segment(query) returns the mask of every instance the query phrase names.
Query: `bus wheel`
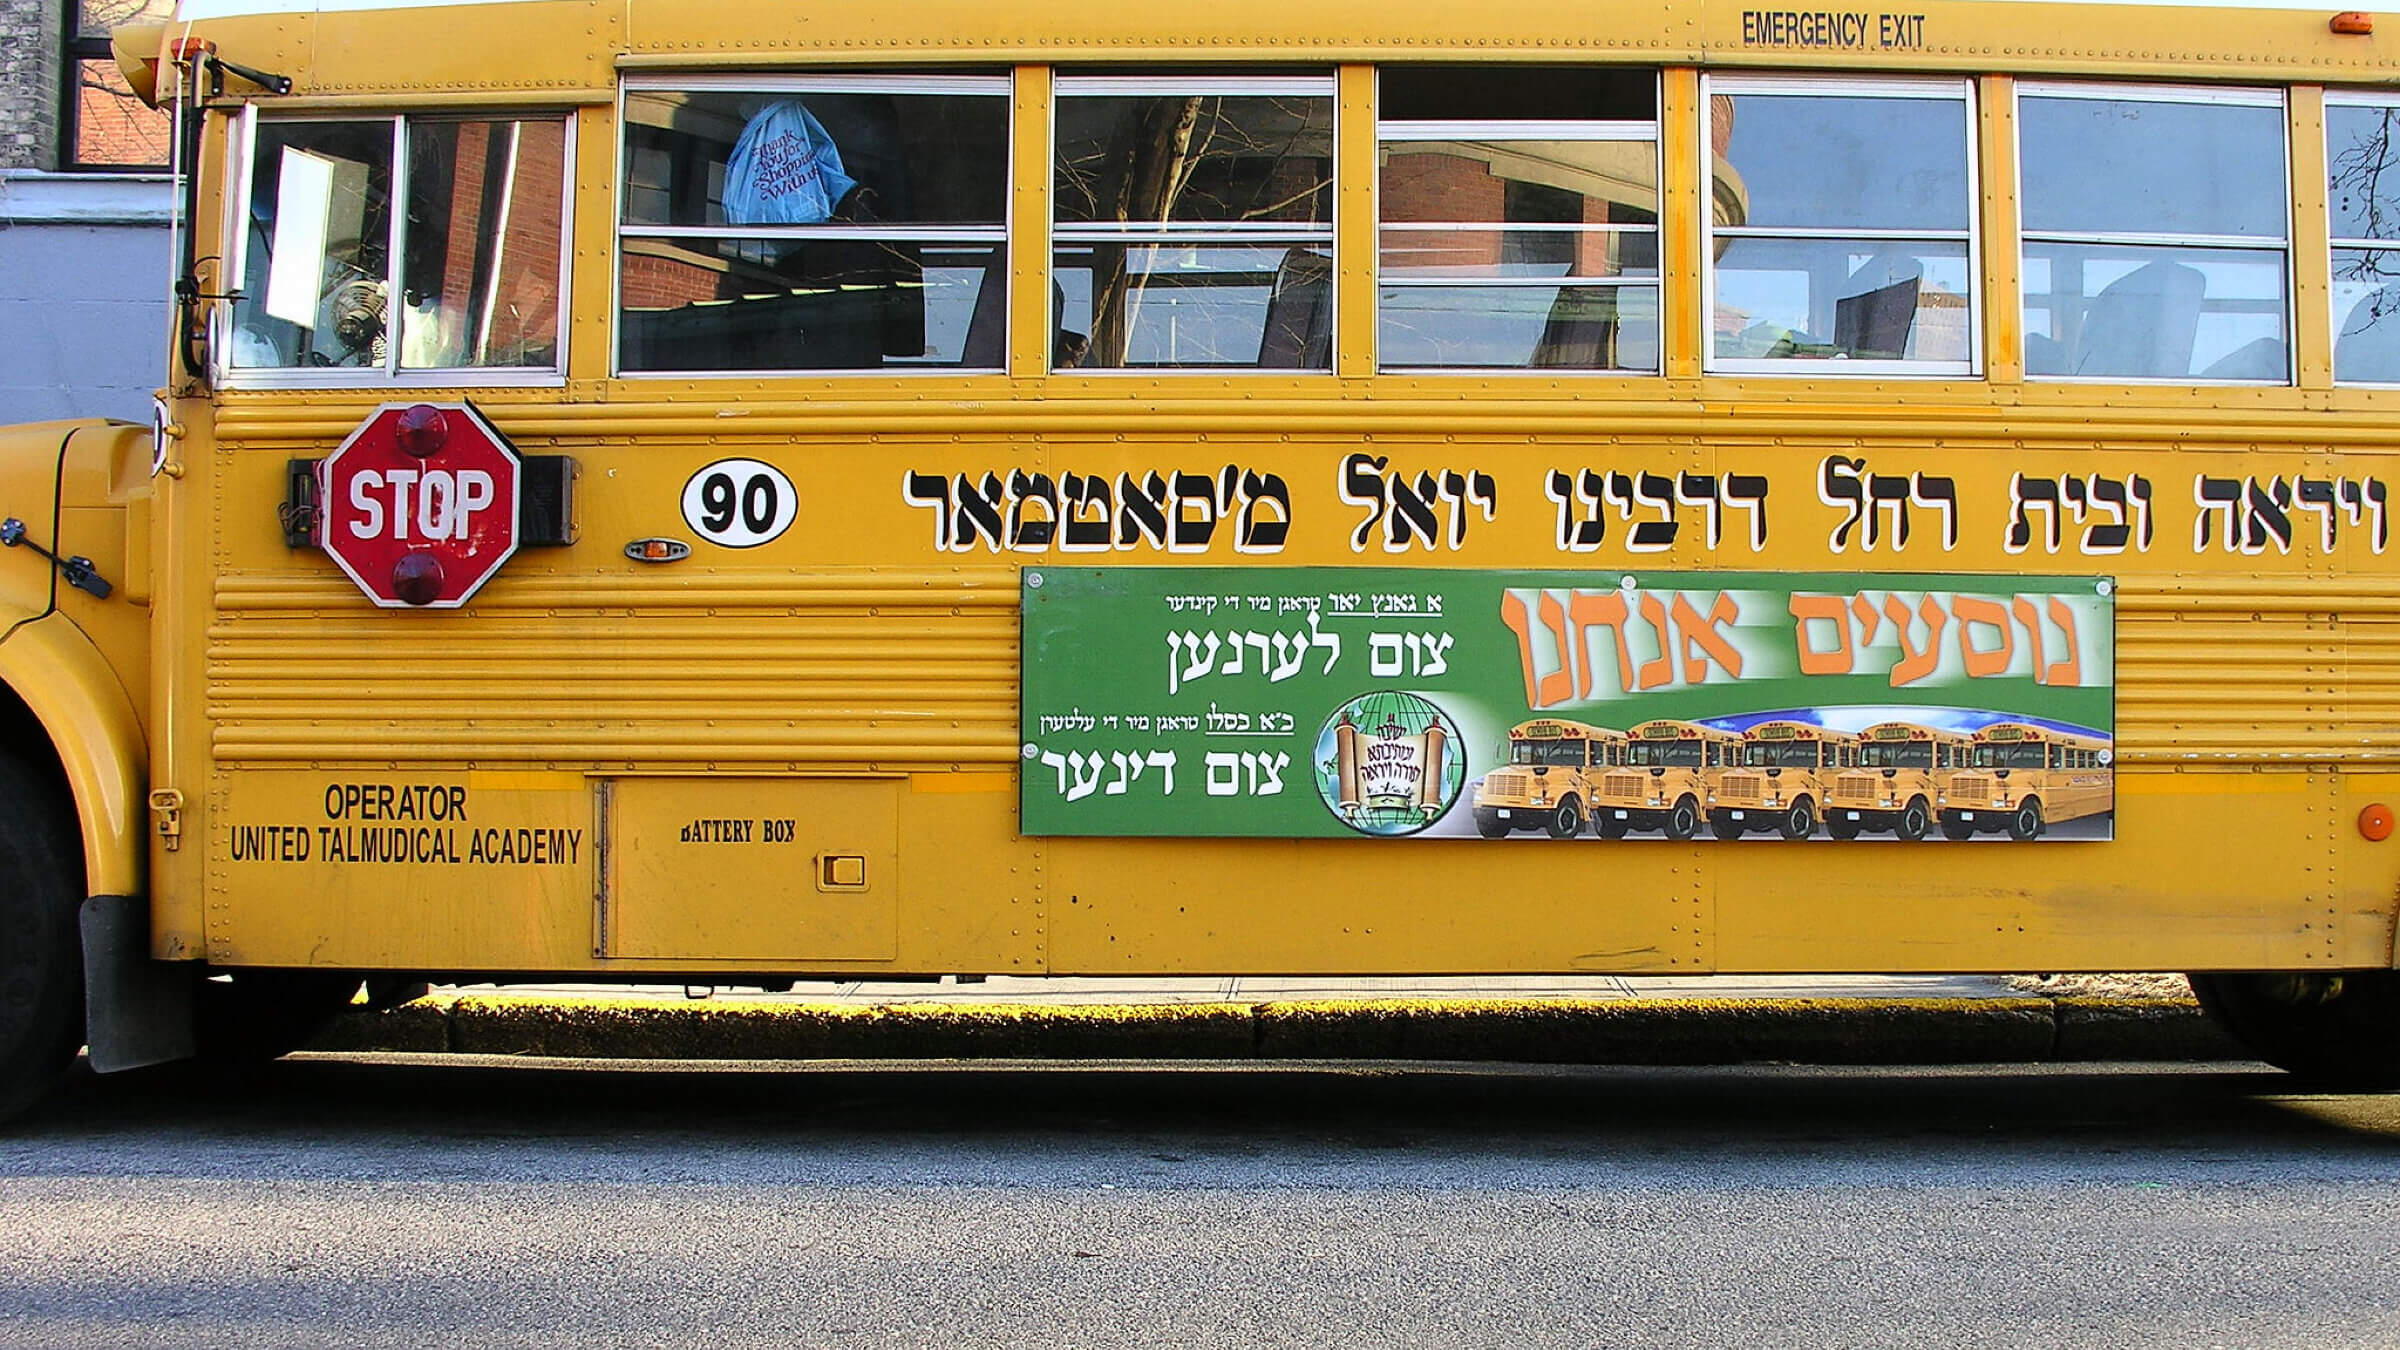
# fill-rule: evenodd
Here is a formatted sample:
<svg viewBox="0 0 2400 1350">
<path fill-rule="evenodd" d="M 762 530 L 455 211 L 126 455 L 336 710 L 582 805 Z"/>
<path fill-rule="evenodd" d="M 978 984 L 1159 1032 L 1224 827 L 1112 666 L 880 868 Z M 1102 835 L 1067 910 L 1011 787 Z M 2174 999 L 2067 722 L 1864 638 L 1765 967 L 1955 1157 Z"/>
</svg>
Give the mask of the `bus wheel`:
<svg viewBox="0 0 2400 1350">
<path fill-rule="evenodd" d="M 1668 812 L 1663 822 L 1662 831 L 1666 838 L 1673 840 L 1689 840 L 1696 834 L 1700 824 L 1701 812 L 1697 801 L 1689 794 L 1678 800 Z"/>
<path fill-rule="evenodd" d="M 78 922 L 80 895 L 73 823 L 57 805 L 56 792 L 16 759 L 0 754 L 0 1121 L 11 1117 L 40 1099 L 72 1063 L 84 1036 L 82 970 Z"/>
<path fill-rule="evenodd" d="M 2400 971 L 2377 970 L 2334 973 L 2196 974 L 2189 978 L 2204 1009 L 2256 1055 L 2323 1088 L 2376 1091 L 2400 1085 Z"/>
<path fill-rule="evenodd" d="M 2038 798 L 2028 798 L 2023 801 L 2009 819 L 2007 828 L 2012 840 L 2025 841 L 2035 839 L 2044 829 L 2044 819 Z"/>
<path fill-rule="evenodd" d="M 1715 837 L 1722 840 L 1739 839 L 1745 832 L 1745 827 L 1731 817 L 1730 812 L 1718 811 L 1708 812 L 1708 822 L 1710 830 Z"/>
<path fill-rule="evenodd" d="M 1628 821 L 1609 815 L 1596 818 L 1596 825 L 1599 835 L 1605 839 L 1623 839 L 1628 832 Z"/>
<path fill-rule="evenodd" d="M 1971 823 L 1944 816 L 1941 821 L 1941 831 L 1948 840 L 1962 842 L 1971 839 L 1976 831 Z"/>
<path fill-rule="evenodd" d="M 1813 803 L 1807 798 L 1801 798 L 1793 803 L 1779 823 L 1780 832 L 1785 839 L 1792 840 L 1804 839 L 1815 833 L 1816 819 Z"/>
<path fill-rule="evenodd" d="M 1547 822 L 1547 830 L 1551 837 L 1563 839 L 1575 837 L 1582 832 L 1584 823 L 1581 809 L 1577 802 L 1571 798 L 1560 802 L 1552 812 Z"/>
<path fill-rule="evenodd" d="M 1912 798 L 1897 818 L 1894 828 L 1897 838 L 1906 841 L 1919 841 L 1925 838 L 1931 828 L 1931 814 L 1929 806 L 1922 797 Z"/>
<path fill-rule="evenodd" d="M 1478 832 L 1483 838 L 1494 839 L 1505 837 L 1510 831 L 1510 826 L 1499 819 L 1495 810 L 1488 808 L 1478 808 L 1473 811 L 1474 824 Z"/>
<path fill-rule="evenodd" d="M 1834 818 L 1827 818 L 1827 829 L 1830 836 L 1837 840 L 1854 840 L 1861 832 L 1861 823 Z"/>
</svg>

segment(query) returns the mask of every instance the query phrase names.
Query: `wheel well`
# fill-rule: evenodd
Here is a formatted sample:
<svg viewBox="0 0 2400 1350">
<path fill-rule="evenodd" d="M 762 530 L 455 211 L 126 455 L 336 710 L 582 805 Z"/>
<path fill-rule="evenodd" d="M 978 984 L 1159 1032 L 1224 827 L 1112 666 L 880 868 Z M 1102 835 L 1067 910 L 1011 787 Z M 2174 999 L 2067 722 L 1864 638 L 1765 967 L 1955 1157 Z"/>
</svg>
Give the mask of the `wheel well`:
<svg viewBox="0 0 2400 1350">
<path fill-rule="evenodd" d="M 73 791 L 62 762 L 46 730 L 17 693 L 7 685 L 0 682 L 0 754 L 10 755 L 37 775 L 51 791 L 51 800 L 72 831 L 75 812 Z M 68 850 L 74 865 L 76 886 L 80 894 L 85 884 L 85 862 L 80 833 L 74 835 L 74 846 Z"/>
</svg>

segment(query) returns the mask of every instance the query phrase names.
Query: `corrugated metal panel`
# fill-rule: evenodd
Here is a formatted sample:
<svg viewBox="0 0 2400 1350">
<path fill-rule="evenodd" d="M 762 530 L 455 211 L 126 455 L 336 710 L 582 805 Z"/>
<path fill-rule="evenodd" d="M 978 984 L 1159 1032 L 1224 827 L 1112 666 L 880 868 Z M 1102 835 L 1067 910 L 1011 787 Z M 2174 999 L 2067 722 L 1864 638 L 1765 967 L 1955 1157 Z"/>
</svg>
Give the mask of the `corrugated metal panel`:
<svg viewBox="0 0 2400 1350">
<path fill-rule="evenodd" d="M 2400 763 L 2400 583 L 2346 579 L 2231 579 L 2127 585 L 2120 594 L 2117 639 L 2117 743 L 2121 757 L 2132 762 Z"/>
<path fill-rule="evenodd" d="M 971 579 L 955 572 L 866 571 L 815 576 L 690 574 L 673 589 L 612 587 L 569 578 L 531 578 L 485 593 L 471 610 L 449 615 L 364 612 L 346 580 L 228 574 L 217 585 L 218 617 L 209 629 L 207 673 L 215 755 L 225 762 L 484 762 L 821 769 L 1003 764 L 1015 759 L 1018 628 L 1013 574 Z"/>
</svg>

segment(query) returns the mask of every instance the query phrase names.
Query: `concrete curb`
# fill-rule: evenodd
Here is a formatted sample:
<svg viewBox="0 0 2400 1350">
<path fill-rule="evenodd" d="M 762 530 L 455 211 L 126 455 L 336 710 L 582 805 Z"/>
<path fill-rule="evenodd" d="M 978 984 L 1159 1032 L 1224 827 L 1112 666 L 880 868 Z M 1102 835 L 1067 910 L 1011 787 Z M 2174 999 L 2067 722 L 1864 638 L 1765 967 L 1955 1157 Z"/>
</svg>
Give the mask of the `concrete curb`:
<svg viewBox="0 0 2400 1350">
<path fill-rule="evenodd" d="M 1882 1000 L 1854 998 L 1720 999 L 1399 999 L 1098 1005 L 954 1004 L 669 1003 L 633 998 L 558 998 L 499 993 L 431 997 L 385 1013 L 348 1013 L 305 1048 L 341 1052 L 407 1052 L 630 1059 L 874 1060 L 887 1059 L 1392 1059 L 1660 1065 L 1784 1062 L 1835 1065 L 2249 1059 L 2188 999 L 2041 997 Z"/>
</svg>

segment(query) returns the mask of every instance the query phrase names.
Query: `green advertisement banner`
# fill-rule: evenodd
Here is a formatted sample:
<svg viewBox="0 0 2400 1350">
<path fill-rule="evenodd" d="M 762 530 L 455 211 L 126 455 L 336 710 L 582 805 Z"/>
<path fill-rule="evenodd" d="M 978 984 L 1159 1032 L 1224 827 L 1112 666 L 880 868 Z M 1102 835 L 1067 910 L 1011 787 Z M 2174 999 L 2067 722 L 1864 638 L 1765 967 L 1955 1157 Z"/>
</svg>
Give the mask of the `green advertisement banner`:
<svg viewBox="0 0 2400 1350">
<path fill-rule="evenodd" d="M 2113 824 L 2113 585 L 2105 578 L 1850 574 L 1507 572 L 1358 568 L 1055 568 L 1023 573 L 1022 831 L 1028 835 L 1286 837 L 1885 837 L 1958 840 L 2107 839 Z"/>
</svg>

